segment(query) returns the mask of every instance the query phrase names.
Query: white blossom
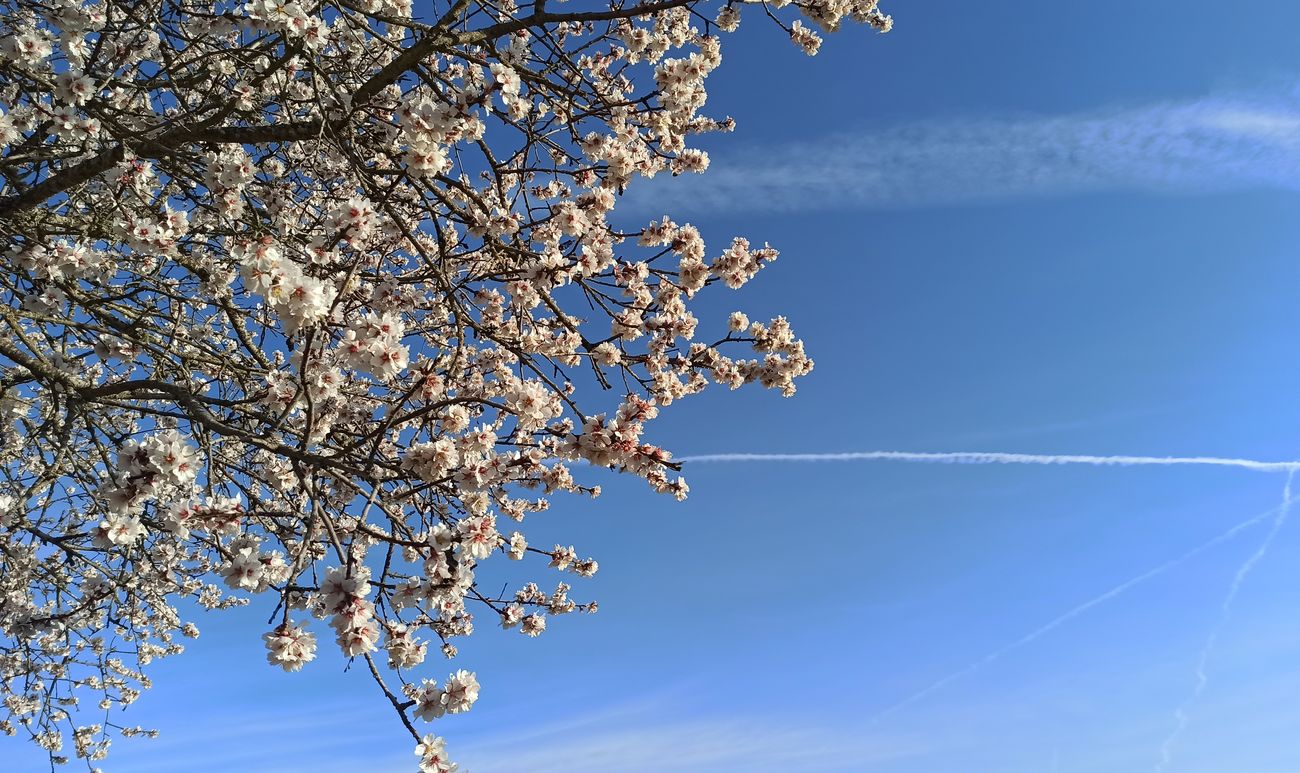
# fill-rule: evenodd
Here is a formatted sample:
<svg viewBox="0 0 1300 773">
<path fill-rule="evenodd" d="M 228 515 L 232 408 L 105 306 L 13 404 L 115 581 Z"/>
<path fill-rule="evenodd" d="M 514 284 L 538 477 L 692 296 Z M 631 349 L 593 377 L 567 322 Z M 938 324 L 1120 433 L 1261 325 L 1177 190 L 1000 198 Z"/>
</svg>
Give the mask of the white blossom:
<svg viewBox="0 0 1300 773">
<path fill-rule="evenodd" d="M 581 8 L 472 3 L 438 22 L 408 0 L 362 0 L 337 8 L 290 0 L 129 7 L 105 2 L 0 0 L 0 61 L 6 74 L 0 114 L 7 282 L 0 289 L 10 329 L 0 339 L 0 535 L 0 728 L 21 729 L 57 761 L 73 753 L 98 761 L 114 739 L 152 732 L 99 718 L 133 703 L 150 683 L 152 665 L 198 634 L 192 612 L 250 606 L 273 627 L 262 635 L 269 665 L 296 672 L 317 656 L 316 626 L 329 626 L 337 653 L 407 696 L 406 717 L 430 720 L 468 710 L 480 695 L 476 675 L 458 669 L 440 685 L 421 676 L 431 646 L 450 659 L 476 651 L 465 639 L 496 624 L 536 638 L 552 616 L 597 609 L 578 581 L 598 572 L 597 559 L 579 554 L 555 524 L 533 524 L 561 495 L 600 496 L 589 466 L 610 467 L 680 500 L 690 492 L 669 450 L 654 443 L 659 412 L 710 387 L 762 386 L 790 396 L 814 363 L 786 318 L 715 317 L 702 297 L 754 282 L 778 251 L 663 216 L 631 229 L 620 213 L 624 192 L 659 174 L 709 173 L 705 135 L 732 132 L 735 121 L 711 114 L 708 87 L 740 22 L 741 4 L 690 0 L 672 7 L 608 6 L 593 20 Z M 775 0 L 747 26 L 770 23 L 812 54 L 825 34 L 855 24 L 883 32 L 893 24 L 873 0 Z M 442 739 L 425 735 L 416 749 L 421 771 L 453 772 Z M 530 573 L 566 573 L 550 593 Z"/>
</svg>

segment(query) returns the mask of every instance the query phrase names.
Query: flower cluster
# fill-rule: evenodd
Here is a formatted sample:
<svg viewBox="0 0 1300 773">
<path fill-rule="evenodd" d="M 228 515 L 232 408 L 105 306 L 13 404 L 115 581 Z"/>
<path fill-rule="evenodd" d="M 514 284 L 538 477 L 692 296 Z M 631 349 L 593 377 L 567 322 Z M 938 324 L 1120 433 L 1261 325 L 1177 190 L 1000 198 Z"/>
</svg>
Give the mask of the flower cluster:
<svg viewBox="0 0 1300 773">
<path fill-rule="evenodd" d="M 156 433 L 139 442 L 133 440 L 124 442 L 118 451 L 114 471 L 114 483 L 103 490 L 104 500 L 112 513 L 126 516 L 139 512 L 146 502 L 162 496 L 188 494 L 199 472 L 200 461 L 197 449 L 189 443 L 181 433 L 173 429 Z"/>
<path fill-rule="evenodd" d="M 390 668 L 399 669 L 410 669 L 422 664 L 426 658 L 428 647 L 428 643 L 416 640 L 413 629 L 403 623 L 392 623 L 387 626 L 387 637 L 385 645 L 385 649 L 388 655 L 388 663 Z"/>
<path fill-rule="evenodd" d="M 146 255 L 169 255 L 174 251 L 179 241 L 189 230 L 188 213 L 178 210 L 174 210 L 168 205 L 163 205 L 160 215 L 134 215 L 126 218 L 121 224 L 120 235 L 123 242 L 132 249 Z"/>
<path fill-rule="evenodd" d="M 415 702 L 413 712 L 415 716 L 426 721 L 430 721 L 448 714 L 467 712 L 478 699 L 479 693 L 479 684 L 475 675 L 465 670 L 458 670 L 449 676 L 443 686 L 439 687 L 435 680 L 424 679 L 419 686 L 407 685 L 407 697 Z"/>
<path fill-rule="evenodd" d="M 56 240 L 48 246 L 37 244 L 13 245 L 6 256 L 12 264 L 32 272 L 38 277 L 56 282 L 74 279 L 101 280 L 107 277 L 112 269 L 108 254 L 87 243 Z"/>
<path fill-rule="evenodd" d="M 242 214 L 244 210 L 243 190 L 255 175 L 252 159 L 241 147 L 225 147 L 206 157 L 204 183 L 211 192 L 221 212 L 228 217 L 235 218 Z"/>
<path fill-rule="evenodd" d="M 343 568 L 330 568 L 320 586 L 318 615 L 330 617 L 330 624 L 335 630 L 337 643 L 345 656 L 352 657 L 367 654 L 376 650 L 380 635 L 380 625 L 374 616 L 374 606 L 367 598 L 371 592 L 369 569 L 358 567 L 349 572 Z"/>
<path fill-rule="evenodd" d="M 801 21 L 797 20 L 793 23 L 790 34 L 792 41 L 809 56 L 816 56 L 823 42 L 823 38 L 814 31 L 803 25 Z"/>
<path fill-rule="evenodd" d="M 314 635 L 303 626 L 288 622 L 263 635 L 267 650 L 267 659 L 270 664 L 279 667 L 288 672 L 297 671 L 316 657 L 316 641 Z"/>
<path fill-rule="evenodd" d="M 420 758 L 419 765 L 419 773 L 456 773 L 458 766 L 447 757 L 444 739 L 430 735 L 424 735 L 415 749 L 415 754 Z"/>
<path fill-rule="evenodd" d="M 299 264 L 286 258 L 272 241 L 263 240 L 238 247 L 233 252 L 241 267 L 241 273 L 247 290 L 266 299 L 281 321 L 286 334 L 292 335 L 304 328 L 320 322 L 328 315 L 334 294 L 333 288 L 329 283 L 307 274 Z"/>
<path fill-rule="evenodd" d="M 258 593 L 263 592 L 274 586 L 282 585 L 288 581 L 291 571 L 283 553 L 276 550 L 265 552 L 260 550 L 260 538 L 249 534 L 241 534 L 229 543 L 227 548 L 230 558 L 221 571 L 221 575 L 230 588 Z"/>
<path fill-rule="evenodd" d="M 463 90 L 448 100 L 435 100 L 414 92 L 398 111 L 397 116 L 406 145 L 402 160 L 413 175 L 423 178 L 434 177 L 450 170 L 452 166 L 448 149 L 451 144 L 468 139 L 476 139 L 482 136 L 486 126 L 469 108 L 478 95 Z"/>
<path fill-rule="evenodd" d="M 244 12 L 251 23 L 252 29 L 265 30 L 282 33 L 289 37 L 300 40 L 309 48 L 317 49 L 324 45 L 327 34 L 327 26 L 322 19 L 311 14 L 298 2 L 279 0 L 252 0 L 244 6 Z"/>
<path fill-rule="evenodd" d="M 383 381 L 390 381 L 400 375 L 409 365 L 409 348 L 401 342 L 406 328 L 399 315 L 388 312 L 378 315 L 368 312 L 355 320 L 345 331 L 336 351 L 335 361 L 342 367 L 371 373 Z"/>
</svg>

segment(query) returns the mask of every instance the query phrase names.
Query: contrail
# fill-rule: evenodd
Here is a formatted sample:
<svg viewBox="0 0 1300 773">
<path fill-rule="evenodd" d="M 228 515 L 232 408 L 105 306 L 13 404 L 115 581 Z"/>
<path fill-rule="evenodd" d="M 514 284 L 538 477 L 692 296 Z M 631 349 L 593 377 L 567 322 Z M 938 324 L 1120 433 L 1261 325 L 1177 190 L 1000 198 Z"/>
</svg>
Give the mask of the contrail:
<svg viewBox="0 0 1300 773">
<path fill-rule="evenodd" d="M 1188 709 L 1200 697 L 1208 683 L 1207 667 L 1220 635 L 1230 618 L 1231 608 L 1245 578 L 1265 555 L 1270 548 L 1276 536 L 1285 523 L 1290 511 L 1292 482 L 1294 475 L 1294 469 L 1288 475 L 1284 489 L 1282 502 L 1270 529 L 1255 551 L 1241 564 L 1234 576 L 1221 606 L 1219 620 L 1211 631 L 1199 655 L 1195 673 L 1195 685 L 1191 695 L 1176 709 L 1174 715 L 1175 727 L 1162 743 L 1159 760 L 1155 767 L 1156 773 L 1163 773 L 1172 760 L 1174 748 L 1188 724 Z"/>
<path fill-rule="evenodd" d="M 968 676 L 989 665 L 1015 650 L 1030 644 L 1077 617 L 1143 583 L 1158 576 L 1231 539 L 1241 532 L 1272 516 L 1277 515 L 1269 540 L 1288 510 L 1292 501 L 1289 495 L 1289 475 L 1286 500 L 1280 505 L 1241 522 L 1185 553 L 1136 576 L 1087 601 L 1082 603 L 1018 639 L 990 653 L 967 666 L 944 677 L 883 710 L 870 719 L 873 724 L 904 708 L 930 696 L 952 683 Z M 1253 557 L 1243 568 L 1248 571 L 1258 557 Z M 1239 577 L 1245 576 L 1239 570 Z"/>
<path fill-rule="evenodd" d="M 1073 608 L 1036 629 L 963 668 L 944 677 L 876 714 L 869 722 L 875 723 L 941 690 L 950 684 L 974 673 L 1016 650 L 1033 642 L 1088 611 L 1234 537 L 1240 532 L 1274 515 L 1272 527 L 1262 544 L 1239 569 L 1223 605 L 1223 616 L 1203 651 L 1197 673 L 1198 685 L 1192 697 L 1176 714 L 1178 727 L 1165 743 L 1157 773 L 1162 773 L 1175 741 L 1186 723 L 1185 707 L 1202 692 L 1205 681 L 1205 667 L 1220 629 L 1226 621 L 1231 604 L 1244 578 L 1267 551 L 1287 517 L 1292 503 L 1291 484 L 1300 462 L 1294 461 L 1270 462 L 1239 458 L 1069 454 L 1047 455 L 998 452 L 933 452 L 862 451 L 837 453 L 733 453 L 690 455 L 674 460 L 685 463 L 785 462 L 802 463 L 868 461 L 888 461 L 959 464 L 1007 464 L 1121 466 L 1221 466 L 1264 472 L 1288 472 L 1282 504 L 1235 525 L 1204 543 L 1121 584 Z"/>
<path fill-rule="evenodd" d="M 853 461 L 889 461 L 968 464 L 1016 464 L 1059 465 L 1076 464 L 1099 466 L 1137 466 L 1148 465 L 1169 466 L 1192 465 L 1233 467 L 1265 472 L 1293 472 L 1300 468 L 1300 461 L 1267 462 L 1245 459 L 1210 457 L 1167 457 L 1112 455 L 1108 456 L 1086 455 L 1044 455 L 998 452 L 931 452 L 864 451 L 839 453 L 732 453 L 693 455 L 677 458 L 677 462 L 715 463 L 738 462 L 830 462 Z"/>
</svg>

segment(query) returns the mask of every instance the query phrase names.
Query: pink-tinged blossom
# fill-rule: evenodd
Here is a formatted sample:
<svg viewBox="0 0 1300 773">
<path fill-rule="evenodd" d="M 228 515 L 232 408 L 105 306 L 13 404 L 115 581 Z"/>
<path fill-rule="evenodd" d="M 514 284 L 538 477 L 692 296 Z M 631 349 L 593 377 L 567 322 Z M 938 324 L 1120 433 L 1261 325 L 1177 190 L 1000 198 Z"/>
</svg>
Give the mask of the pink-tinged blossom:
<svg viewBox="0 0 1300 773">
<path fill-rule="evenodd" d="M 525 536 L 520 532 L 516 531 L 511 533 L 508 542 L 508 556 L 513 560 L 522 560 L 527 549 L 527 542 Z"/>
<path fill-rule="evenodd" d="M 426 734 L 415 748 L 415 753 L 419 758 L 419 773 L 456 773 L 458 766 L 450 761 L 446 752 L 446 745 L 444 739 Z"/>
<path fill-rule="evenodd" d="M 451 714 L 467 712 L 478 699 L 480 687 L 475 674 L 462 669 L 455 672 L 448 677 L 442 691 L 441 702 L 445 712 Z"/>
<path fill-rule="evenodd" d="M 526 636 L 535 638 L 541 634 L 546 628 L 546 618 L 539 614 L 530 614 L 522 617 L 520 631 Z"/>
<path fill-rule="evenodd" d="M 127 515 L 115 515 L 101 521 L 97 527 L 93 530 L 95 542 L 98 547 L 105 548 L 130 546 L 142 538 L 146 532 L 145 527 L 138 518 Z"/>
<path fill-rule="evenodd" d="M 263 635 L 267 651 L 267 660 L 271 665 L 278 666 L 287 672 L 299 671 L 302 667 L 316 657 L 316 641 L 314 635 L 302 625 L 287 623 Z"/>
<path fill-rule="evenodd" d="M 501 626 L 506 629 L 512 628 L 520 624 L 523 620 L 525 616 L 524 607 L 517 603 L 508 605 L 501 613 L 500 618 Z"/>
<path fill-rule="evenodd" d="M 387 638 L 384 646 L 388 656 L 388 663 L 390 668 L 401 669 L 408 669 L 413 668 L 423 663 L 427 654 L 428 644 L 415 639 L 413 630 L 405 624 L 391 624 L 387 630 Z"/>
<path fill-rule="evenodd" d="M 443 692 L 434 679 L 423 679 L 418 687 L 409 688 L 408 697 L 415 702 L 412 711 L 414 716 L 425 721 L 430 721 L 443 716 L 446 712 L 443 700 Z"/>
</svg>

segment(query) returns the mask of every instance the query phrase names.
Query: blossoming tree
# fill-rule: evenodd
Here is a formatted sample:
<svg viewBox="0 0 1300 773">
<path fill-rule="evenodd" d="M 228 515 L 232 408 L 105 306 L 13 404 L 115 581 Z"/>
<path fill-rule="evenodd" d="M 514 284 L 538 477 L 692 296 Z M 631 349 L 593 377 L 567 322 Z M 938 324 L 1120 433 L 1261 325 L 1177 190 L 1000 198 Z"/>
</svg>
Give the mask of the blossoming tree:
<svg viewBox="0 0 1300 773">
<path fill-rule="evenodd" d="M 611 4 L 446 0 L 415 10 L 407 0 L 0 0 L 0 250 L 0 690 L 5 706 L 0 731 L 32 738 L 57 761 L 103 759 L 113 735 L 143 733 L 107 720 L 148 686 L 146 666 L 198 633 L 186 614 L 262 601 L 273 620 L 264 638 L 270 664 L 294 672 L 313 660 L 326 630 L 345 656 L 362 661 L 414 738 L 421 771 L 452 771 L 442 742 L 423 723 L 470 709 L 480 693 L 475 674 L 460 669 L 440 681 L 426 678 L 429 647 L 450 658 L 481 616 L 534 637 L 552 616 L 596 607 L 570 599 L 568 582 L 493 593 L 475 581 L 484 561 L 532 559 L 583 578 L 598 565 L 569 546 L 531 546 L 517 522 L 547 507 L 552 492 L 598 495 L 581 474 L 591 464 L 630 473 L 680 500 L 688 490 L 668 452 L 647 440 L 647 426 L 665 406 L 716 383 L 735 388 L 753 381 L 787 395 L 813 366 L 785 320 L 696 320 L 689 302 L 709 285 L 741 286 L 778 253 L 740 238 L 710 253 L 697 229 L 665 218 L 628 232 L 610 224 L 625 187 L 660 173 L 705 172 L 708 156 L 687 146 L 693 134 L 730 130 L 732 122 L 703 116 L 706 77 L 721 63 L 721 41 L 747 15 L 782 28 L 808 54 L 846 21 L 889 29 L 874 0 L 616 0 Z"/>
</svg>

